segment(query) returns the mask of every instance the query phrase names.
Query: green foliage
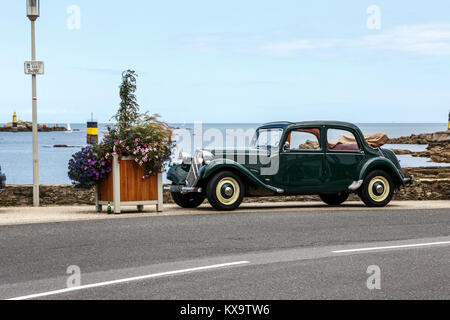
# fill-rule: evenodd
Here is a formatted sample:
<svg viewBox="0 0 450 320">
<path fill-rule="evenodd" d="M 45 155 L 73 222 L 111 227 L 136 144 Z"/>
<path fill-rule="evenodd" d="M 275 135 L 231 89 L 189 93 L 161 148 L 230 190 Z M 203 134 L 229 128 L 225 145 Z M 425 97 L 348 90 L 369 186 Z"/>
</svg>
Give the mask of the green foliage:
<svg viewBox="0 0 450 320">
<path fill-rule="evenodd" d="M 136 163 L 145 168 L 146 177 L 162 171 L 165 165 L 170 159 L 171 153 L 174 146 L 172 140 L 172 128 L 166 123 L 158 120 L 159 115 L 150 115 L 146 113 L 139 115 L 135 125 L 122 131 L 116 126 L 108 127 L 108 131 L 100 145 L 103 150 L 107 153 L 115 153 L 119 156 L 119 160 L 123 157 L 130 156 L 134 158 Z"/>
<path fill-rule="evenodd" d="M 145 167 L 145 171 L 147 176 L 163 171 L 164 166 L 170 159 L 171 153 L 174 146 L 172 140 L 172 128 L 166 123 L 159 120 L 160 116 L 158 114 L 152 115 L 147 112 L 142 114 L 139 113 L 139 106 L 137 103 L 135 94 L 137 74 L 132 70 L 128 70 L 122 73 L 122 84 L 120 88 L 120 94 L 122 102 L 118 111 L 114 118 L 118 121 L 116 124 L 107 128 L 108 132 L 100 145 L 102 149 L 106 154 L 111 153 L 117 153 L 120 159 L 124 156 L 132 156 L 139 165 Z"/>
<path fill-rule="evenodd" d="M 139 105 L 138 105 L 135 93 L 136 91 L 136 79 L 138 76 L 134 70 L 128 70 L 122 73 L 122 83 L 120 87 L 120 95 L 121 101 L 119 109 L 116 114 L 113 118 L 117 121 L 117 125 L 120 132 L 121 132 L 134 125 L 135 125 L 139 117 Z"/>
</svg>

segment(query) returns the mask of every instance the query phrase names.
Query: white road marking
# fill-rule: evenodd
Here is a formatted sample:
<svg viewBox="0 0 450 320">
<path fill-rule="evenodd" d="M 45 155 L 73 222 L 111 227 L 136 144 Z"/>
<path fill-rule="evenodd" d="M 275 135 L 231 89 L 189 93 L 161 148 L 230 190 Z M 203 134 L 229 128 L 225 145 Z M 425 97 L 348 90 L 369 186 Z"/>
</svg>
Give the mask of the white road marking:
<svg viewBox="0 0 450 320">
<path fill-rule="evenodd" d="M 241 265 L 250 264 L 250 261 L 240 261 L 238 262 L 234 262 L 207 266 L 185 269 L 159 273 L 115 280 L 97 283 L 75 287 L 35 294 L 8 299 L 6 300 L 26 300 L 48 296 L 61 294 L 93 288 L 120 284 L 130 282 L 143 280 L 160 277 L 194 272 L 203 271 L 222 268 Z"/>
<path fill-rule="evenodd" d="M 345 250 L 331 251 L 336 254 L 345 253 L 359 252 L 370 251 L 376 251 L 385 250 L 398 249 L 407 248 L 424 247 L 435 246 L 450 245 L 450 241 L 446 241 L 442 242 L 425 243 L 417 244 L 404 245 L 388 246 L 382 247 L 362 248 Z"/>
</svg>

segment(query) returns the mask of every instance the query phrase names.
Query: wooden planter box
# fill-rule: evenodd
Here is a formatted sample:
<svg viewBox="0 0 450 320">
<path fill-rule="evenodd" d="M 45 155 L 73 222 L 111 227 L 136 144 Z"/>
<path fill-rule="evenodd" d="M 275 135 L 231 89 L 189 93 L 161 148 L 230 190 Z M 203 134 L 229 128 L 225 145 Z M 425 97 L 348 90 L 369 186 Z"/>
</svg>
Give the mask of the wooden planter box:
<svg viewBox="0 0 450 320">
<path fill-rule="evenodd" d="M 156 205 L 157 211 L 162 213 L 163 209 L 163 196 L 162 173 L 156 174 L 143 180 L 142 177 L 145 175 L 144 168 L 139 166 L 132 158 L 123 157 L 119 165 L 118 157 L 116 154 L 113 160 L 112 171 L 107 177 L 98 183 L 96 193 L 96 205 L 98 213 L 102 211 L 102 206 L 110 204 L 114 207 L 114 213 L 121 214 L 121 206 L 137 206 L 139 211 L 143 211 L 144 205 Z"/>
</svg>

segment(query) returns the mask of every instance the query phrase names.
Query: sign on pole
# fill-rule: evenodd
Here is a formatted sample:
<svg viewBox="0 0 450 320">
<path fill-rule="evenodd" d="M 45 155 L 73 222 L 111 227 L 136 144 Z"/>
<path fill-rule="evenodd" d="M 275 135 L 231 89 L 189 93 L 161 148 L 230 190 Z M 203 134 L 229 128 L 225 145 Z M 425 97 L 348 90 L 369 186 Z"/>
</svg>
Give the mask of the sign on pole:
<svg viewBox="0 0 450 320">
<path fill-rule="evenodd" d="M 26 61 L 24 64 L 24 68 L 25 74 L 30 75 L 43 75 L 44 73 L 44 62 L 42 61 Z"/>
</svg>

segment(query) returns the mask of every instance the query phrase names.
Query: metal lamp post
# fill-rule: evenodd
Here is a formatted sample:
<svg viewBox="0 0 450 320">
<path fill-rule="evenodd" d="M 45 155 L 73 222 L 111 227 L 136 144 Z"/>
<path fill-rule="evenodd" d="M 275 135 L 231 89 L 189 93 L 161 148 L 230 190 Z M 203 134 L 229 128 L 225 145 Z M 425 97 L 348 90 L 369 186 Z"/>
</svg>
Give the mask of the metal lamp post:
<svg viewBox="0 0 450 320">
<path fill-rule="evenodd" d="M 33 146 L 33 205 L 38 208 L 39 204 L 39 171 L 38 148 L 38 133 L 37 110 L 36 75 L 38 73 L 32 73 L 32 124 Z M 40 0 L 27 0 L 27 16 L 31 22 L 31 36 L 32 58 L 32 63 L 36 60 L 35 37 L 35 22 L 40 14 Z"/>
</svg>

